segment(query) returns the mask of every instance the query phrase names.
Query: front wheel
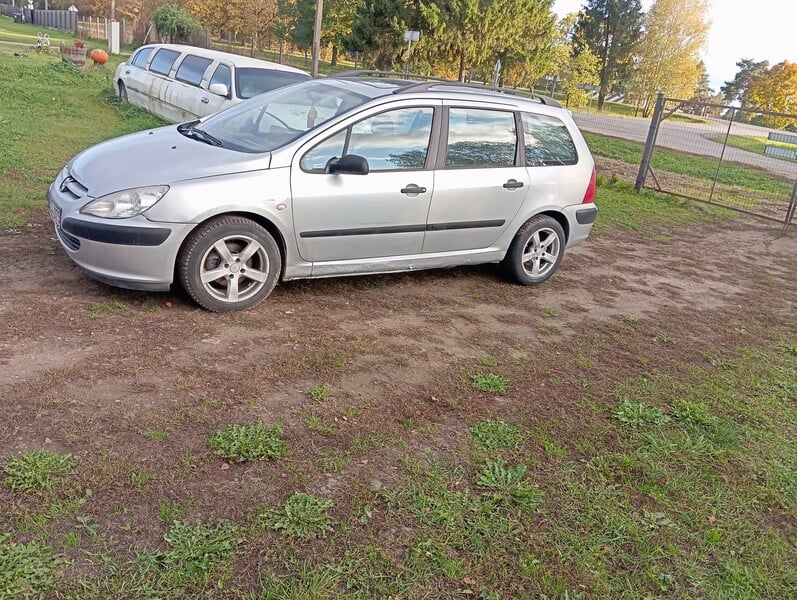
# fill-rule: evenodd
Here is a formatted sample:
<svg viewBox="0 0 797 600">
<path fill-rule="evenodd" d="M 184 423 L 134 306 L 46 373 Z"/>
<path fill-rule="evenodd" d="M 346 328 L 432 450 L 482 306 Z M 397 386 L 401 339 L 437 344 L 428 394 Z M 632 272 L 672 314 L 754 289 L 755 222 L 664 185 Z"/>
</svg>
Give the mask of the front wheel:
<svg viewBox="0 0 797 600">
<path fill-rule="evenodd" d="M 184 289 L 202 307 L 215 312 L 229 312 L 251 308 L 266 298 L 276 285 L 281 269 L 281 256 L 278 246 L 271 234 L 258 224 L 248 219 L 234 216 L 226 216 L 209 221 L 190 234 L 178 256 L 178 273 Z"/>
<path fill-rule="evenodd" d="M 523 285 L 533 285 L 543 282 L 551 276 L 558 267 L 562 259 L 566 242 L 563 228 L 554 218 L 544 215 L 540 215 L 531 219 L 523 225 L 517 233 L 502 263 L 505 272 L 514 280 Z"/>
</svg>

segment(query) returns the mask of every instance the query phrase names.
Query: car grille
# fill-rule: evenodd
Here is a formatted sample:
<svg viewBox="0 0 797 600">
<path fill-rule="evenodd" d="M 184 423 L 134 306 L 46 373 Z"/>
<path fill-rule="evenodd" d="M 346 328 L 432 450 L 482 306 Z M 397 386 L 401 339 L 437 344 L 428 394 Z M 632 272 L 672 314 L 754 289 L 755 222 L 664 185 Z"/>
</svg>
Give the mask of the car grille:
<svg viewBox="0 0 797 600">
<path fill-rule="evenodd" d="M 86 195 L 89 190 L 70 174 L 59 183 L 59 190 L 65 195 L 70 196 L 74 199 L 79 199 Z"/>
<path fill-rule="evenodd" d="M 77 238 L 67 233 L 61 228 L 60 224 L 56 223 L 55 226 L 55 230 L 58 237 L 64 246 L 73 251 L 79 250 L 81 246 L 81 241 Z"/>
</svg>

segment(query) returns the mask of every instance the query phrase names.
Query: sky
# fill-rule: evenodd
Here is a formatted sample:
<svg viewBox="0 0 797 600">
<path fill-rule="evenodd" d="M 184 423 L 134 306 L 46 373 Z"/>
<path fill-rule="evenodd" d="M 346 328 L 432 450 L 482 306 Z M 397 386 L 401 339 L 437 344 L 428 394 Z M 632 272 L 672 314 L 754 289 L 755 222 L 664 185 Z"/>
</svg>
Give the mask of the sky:
<svg viewBox="0 0 797 600">
<path fill-rule="evenodd" d="M 743 4 L 738 0 L 711 0 L 709 15 L 711 23 L 707 45 L 702 56 L 708 73 L 711 87 L 716 91 L 727 81 L 732 80 L 738 71 L 735 63 L 743 58 L 757 61 L 769 60 L 770 67 L 785 60 L 797 64 L 797 2 L 793 0 L 758 0 Z M 554 0 L 553 8 L 560 18 L 566 14 L 577 11 L 586 4 L 586 0 Z M 648 10 L 653 0 L 642 0 L 643 9 Z"/>
</svg>

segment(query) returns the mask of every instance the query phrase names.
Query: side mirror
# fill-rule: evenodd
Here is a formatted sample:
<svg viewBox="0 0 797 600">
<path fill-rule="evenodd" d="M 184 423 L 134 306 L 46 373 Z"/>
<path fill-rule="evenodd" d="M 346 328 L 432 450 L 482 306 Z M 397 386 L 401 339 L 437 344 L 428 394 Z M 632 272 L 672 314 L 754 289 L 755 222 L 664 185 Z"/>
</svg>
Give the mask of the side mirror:
<svg viewBox="0 0 797 600">
<path fill-rule="evenodd" d="M 209 88 L 209 92 L 213 94 L 218 96 L 227 97 L 229 93 L 228 87 L 224 84 L 220 83 L 212 83 Z"/>
<path fill-rule="evenodd" d="M 369 173 L 369 166 L 367 160 L 363 157 L 358 155 L 348 154 L 338 158 L 329 159 L 324 171 L 329 174 L 346 174 L 365 175 Z"/>
</svg>

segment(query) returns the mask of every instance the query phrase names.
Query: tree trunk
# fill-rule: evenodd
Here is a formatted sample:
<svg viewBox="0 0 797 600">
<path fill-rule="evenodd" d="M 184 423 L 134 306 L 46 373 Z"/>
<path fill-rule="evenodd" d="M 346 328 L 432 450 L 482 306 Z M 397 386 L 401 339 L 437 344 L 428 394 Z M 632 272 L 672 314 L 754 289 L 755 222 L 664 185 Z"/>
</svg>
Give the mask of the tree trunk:
<svg viewBox="0 0 797 600">
<path fill-rule="evenodd" d="M 334 44 L 332 48 L 332 53 L 331 62 L 330 66 L 333 67 L 337 66 L 338 58 L 338 47 Z"/>
<path fill-rule="evenodd" d="M 285 41 L 281 38 L 280 37 L 279 44 L 279 63 L 282 64 L 283 62 L 284 42 Z"/>
<path fill-rule="evenodd" d="M 459 62 L 459 71 L 458 80 L 464 83 L 465 65 L 465 50 L 463 47 L 460 51 Z"/>
</svg>

